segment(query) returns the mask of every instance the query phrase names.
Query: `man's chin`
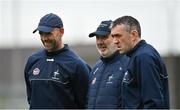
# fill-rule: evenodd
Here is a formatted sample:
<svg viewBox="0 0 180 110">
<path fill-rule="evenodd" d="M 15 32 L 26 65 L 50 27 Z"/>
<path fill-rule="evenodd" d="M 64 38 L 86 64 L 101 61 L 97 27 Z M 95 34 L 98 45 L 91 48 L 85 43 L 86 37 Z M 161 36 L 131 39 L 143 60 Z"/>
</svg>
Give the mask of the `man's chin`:
<svg viewBox="0 0 180 110">
<path fill-rule="evenodd" d="M 102 52 L 101 53 L 100 55 L 104 57 L 105 55 L 106 57 L 106 54 Z"/>
<path fill-rule="evenodd" d="M 105 53 L 101 53 L 101 56 L 104 58 L 106 58 L 112 55 L 112 54 L 105 52 L 107 53 L 103 52 Z"/>
<path fill-rule="evenodd" d="M 53 49 L 49 47 L 45 47 L 45 49 L 49 52 L 53 51 L 51 50 Z"/>
<path fill-rule="evenodd" d="M 121 54 L 125 54 L 125 52 L 121 50 L 119 50 L 120 55 Z"/>
<path fill-rule="evenodd" d="M 122 49 L 120 48 L 116 49 L 120 52 L 118 53 L 123 53 Z"/>
</svg>

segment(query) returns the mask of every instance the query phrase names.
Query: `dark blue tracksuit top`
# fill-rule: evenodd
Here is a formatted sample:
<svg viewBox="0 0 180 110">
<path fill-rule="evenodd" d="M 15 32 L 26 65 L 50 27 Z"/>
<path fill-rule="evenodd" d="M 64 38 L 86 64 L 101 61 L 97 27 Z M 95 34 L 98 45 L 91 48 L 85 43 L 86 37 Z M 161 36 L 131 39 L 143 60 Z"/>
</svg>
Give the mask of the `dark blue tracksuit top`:
<svg viewBox="0 0 180 110">
<path fill-rule="evenodd" d="M 165 65 L 159 54 L 152 46 L 148 44 L 143 40 L 141 40 L 135 47 L 135 48 L 126 54 L 130 57 L 130 61 L 128 65 L 127 71 L 124 76 L 123 81 L 123 90 L 122 88 L 123 95 L 122 93 L 123 99 L 123 107 L 126 108 L 135 108 L 133 109 L 140 108 L 152 108 L 150 109 L 157 108 L 169 108 L 169 99 L 168 80 L 168 76 Z"/>
<path fill-rule="evenodd" d="M 122 108 L 121 93 L 121 84 L 123 77 L 125 71 L 128 63 L 128 60 L 129 58 L 123 55 L 120 55 L 117 51 L 114 55 L 108 58 L 102 58 L 97 62 L 92 71 L 92 79 L 90 82 L 90 86 L 88 94 L 88 101 L 87 108 L 90 109 L 113 109 Z"/>
<path fill-rule="evenodd" d="M 28 102 L 30 106 L 30 108 L 35 109 L 39 109 L 39 108 L 43 109 L 47 109 L 51 108 L 55 109 L 60 108 L 85 108 L 85 104 L 88 88 L 89 76 L 90 70 L 89 66 L 67 47 L 69 46 L 67 45 L 66 44 L 64 48 L 59 50 L 59 51 L 49 53 L 45 50 L 40 51 L 30 56 L 25 67 L 25 79 L 27 88 L 27 92 Z"/>
</svg>

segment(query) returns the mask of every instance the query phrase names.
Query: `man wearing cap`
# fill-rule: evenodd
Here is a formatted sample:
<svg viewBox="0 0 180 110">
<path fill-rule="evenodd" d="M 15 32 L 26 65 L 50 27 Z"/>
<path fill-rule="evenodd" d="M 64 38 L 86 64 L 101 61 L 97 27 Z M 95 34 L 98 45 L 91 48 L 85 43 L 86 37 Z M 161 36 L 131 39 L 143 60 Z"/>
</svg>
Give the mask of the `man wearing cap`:
<svg viewBox="0 0 180 110">
<path fill-rule="evenodd" d="M 55 109 L 64 108 L 62 109 L 71 108 L 85 108 L 85 102 L 87 94 L 88 88 L 89 76 L 90 68 L 82 59 L 69 49 L 68 44 L 63 44 L 62 37 L 64 33 L 63 23 L 60 17 L 55 14 L 51 13 L 46 15 L 41 18 L 38 26 L 33 32 L 39 31 L 40 36 L 43 46 L 44 44 L 45 49 L 39 51 L 31 55 L 28 60 L 24 71 L 27 90 L 27 94 L 28 102 L 30 106 L 30 109 Z"/>
<path fill-rule="evenodd" d="M 113 44 L 113 39 L 111 35 L 110 36 L 111 30 L 112 22 L 113 21 L 110 20 L 106 21 L 102 21 L 96 31 L 88 35 L 91 37 L 96 36 L 96 46 L 98 51 L 100 55 L 100 59 L 97 62 L 92 70 L 92 78 L 90 82 L 90 86 L 88 94 L 88 101 L 87 108 L 90 109 L 116 109 L 121 108 L 121 84 L 124 73 L 126 70 L 126 66 L 128 62 L 128 58 L 126 56 L 118 54 L 117 48 L 115 44 Z"/>
</svg>

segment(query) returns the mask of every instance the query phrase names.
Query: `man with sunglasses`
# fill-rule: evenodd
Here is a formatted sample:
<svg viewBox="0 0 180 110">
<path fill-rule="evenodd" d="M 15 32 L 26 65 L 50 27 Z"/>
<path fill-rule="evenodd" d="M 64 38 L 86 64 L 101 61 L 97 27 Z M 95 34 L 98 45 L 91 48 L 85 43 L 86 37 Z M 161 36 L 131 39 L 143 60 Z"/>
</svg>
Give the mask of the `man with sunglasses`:
<svg viewBox="0 0 180 110">
<path fill-rule="evenodd" d="M 38 26 L 33 32 L 39 31 L 40 37 L 45 49 L 39 51 L 33 54 L 29 57 L 24 71 L 27 90 L 27 94 L 28 102 L 30 106 L 30 109 L 54 109 L 81 108 L 85 108 L 85 102 L 88 88 L 88 84 L 90 68 L 82 59 L 69 49 L 68 45 L 63 43 L 62 39 L 64 32 L 63 24 L 61 18 L 55 14 L 51 13 L 46 15 L 41 18 Z"/>
</svg>

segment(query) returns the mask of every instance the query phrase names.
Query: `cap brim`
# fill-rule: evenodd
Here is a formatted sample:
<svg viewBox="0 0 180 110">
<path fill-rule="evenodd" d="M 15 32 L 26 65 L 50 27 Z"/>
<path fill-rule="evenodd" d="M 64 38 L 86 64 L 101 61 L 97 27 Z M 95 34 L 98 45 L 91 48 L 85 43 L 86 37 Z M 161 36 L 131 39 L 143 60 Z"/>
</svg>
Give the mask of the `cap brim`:
<svg viewBox="0 0 180 110">
<path fill-rule="evenodd" d="M 32 32 L 34 33 L 38 30 L 39 31 L 46 32 L 50 32 L 54 29 L 52 27 L 42 26 L 37 26 L 39 27 Z"/>
<path fill-rule="evenodd" d="M 97 31 L 92 33 L 91 34 L 90 32 L 89 37 L 100 36 L 106 36 L 110 34 L 110 32 L 104 31 Z"/>
<path fill-rule="evenodd" d="M 96 36 L 95 32 L 92 33 L 91 34 L 90 32 L 89 37 L 93 37 Z"/>
</svg>

